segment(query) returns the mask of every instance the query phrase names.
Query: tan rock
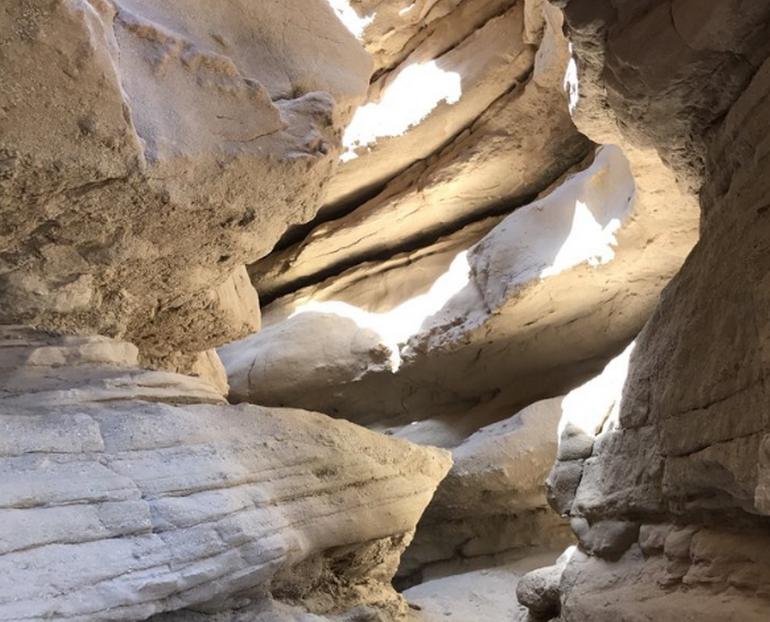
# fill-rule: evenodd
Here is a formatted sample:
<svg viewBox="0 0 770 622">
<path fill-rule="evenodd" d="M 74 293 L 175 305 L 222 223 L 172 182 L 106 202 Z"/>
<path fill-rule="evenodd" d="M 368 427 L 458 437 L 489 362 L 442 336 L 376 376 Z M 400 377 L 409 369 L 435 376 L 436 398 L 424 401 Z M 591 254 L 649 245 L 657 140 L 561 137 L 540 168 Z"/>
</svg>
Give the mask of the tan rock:
<svg viewBox="0 0 770 622">
<path fill-rule="evenodd" d="M 522 85 L 532 70 L 536 48 L 524 41 L 524 17 L 522 3 L 514 2 L 511 8 L 483 24 L 456 45 L 447 48 L 436 44 L 435 36 L 424 41 L 397 66 L 378 78 L 370 88 L 367 102 L 358 108 L 344 134 L 342 164 L 329 183 L 322 214 L 336 211 L 335 205 L 348 204 L 381 186 L 396 174 L 418 161 L 426 158 L 455 138 L 500 97 Z"/>
<path fill-rule="evenodd" d="M 562 397 L 533 404 L 510 418 L 482 428 L 452 449 L 453 467 L 438 489 L 419 525 L 414 540 L 403 557 L 399 574 L 412 580 L 434 574 L 449 566 L 479 563 L 481 559 L 491 560 L 525 556 L 538 547 L 551 550 L 571 542 L 567 523 L 548 510 L 545 492 L 545 479 L 556 456 L 557 430 L 562 414 Z M 407 426 L 397 435 L 411 440 L 413 426 Z"/>
<path fill-rule="evenodd" d="M 242 341 L 229 344 L 219 350 L 223 365 L 229 370 L 230 398 L 238 402 L 249 402 L 277 406 L 292 404 L 316 404 L 315 409 L 335 415 L 334 404 L 343 397 L 347 386 L 355 383 L 364 373 L 391 368 L 393 351 L 378 333 L 361 325 L 352 319 L 329 313 L 302 313 L 272 326 Z"/>
<path fill-rule="evenodd" d="M 768 326 L 764 288 L 768 280 L 768 222 L 765 208 L 767 147 L 758 130 L 769 120 L 765 102 L 770 88 L 767 35 L 770 24 L 770 6 L 750 1 L 728 15 L 724 7 L 704 8 L 694 2 L 651 2 L 640 8 L 610 2 L 566 3 L 566 17 L 578 59 L 580 96 L 575 121 L 589 136 L 616 136 L 625 149 L 636 172 L 641 157 L 654 173 L 655 152 L 671 167 L 682 188 L 699 197 L 702 210 L 700 240 L 661 297 L 660 304 L 636 341 L 616 425 L 597 436 L 572 505 L 573 524 L 588 537 L 597 526 L 622 526 L 625 549 L 630 524 L 657 525 L 655 534 L 642 525 L 639 545 L 630 545 L 620 559 L 611 562 L 578 551 L 568 563 L 561 581 L 562 618 L 565 622 L 661 620 L 764 620 L 770 615 L 766 585 L 770 572 L 763 542 L 766 538 L 762 482 L 766 465 L 762 449 L 767 434 L 766 389 Z"/>
<path fill-rule="evenodd" d="M 388 256 L 426 244 L 475 220 L 506 212 L 530 200 L 586 155 L 589 144 L 573 127 L 562 88 L 562 79 L 568 58 L 567 43 L 562 34 L 560 21 L 555 16 L 544 33 L 530 80 L 499 98 L 451 142 L 425 160 L 417 162 L 396 177 L 375 196 L 340 218 L 318 224 L 298 243 L 278 250 L 249 268 L 252 278 L 262 298 L 271 299 L 322 278 L 327 274 L 376 257 Z"/>
<path fill-rule="evenodd" d="M 322 395 L 314 408 L 370 425 L 387 427 L 464 412 L 500 393 L 503 411 L 571 387 L 600 370 L 604 363 L 634 336 L 648 316 L 662 287 L 678 268 L 695 236 L 694 214 L 685 210 L 675 218 L 660 213 L 660 206 L 645 192 L 638 194 L 627 161 L 616 147 L 603 147 L 588 169 L 575 173 L 545 196 L 507 216 L 473 247 L 456 255 L 441 281 L 440 307 L 433 315 L 421 314 L 406 302 L 383 313 L 362 312 L 353 305 L 333 300 L 305 301 L 303 309 L 345 315 L 378 330 L 385 342 L 398 347 L 400 365 L 362 373 L 338 392 Z M 347 296 L 347 283 L 358 274 L 352 271 L 339 288 L 327 285 L 308 294 Z M 310 375 L 298 379 L 298 390 L 287 391 L 283 405 L 306 394 L 300 387 L 311 381 Z M 243 353 L 242 363 L 227 370 L 230 376 L 241 374 L 257 357 Z M 351 294 L 347 300 L 365 300 L 366 269 L 362 266 L 359 294 Z M 375 286 L 371 295 L 375 302 L 380 294 Z M 269 339 L 256 337 L 253 344 Z M 601 339 L 594 337 L 601 326 Z"/>
<path fill-rule="evenodd" d="M 321 188 L 335 167 L 342 127 L 365 92 L 371 66 L 368 58 L 323 0 L 312 0 L 299 15 L 283 3 L 272 3 L 268 9 L 237 0 L 219 3 L 214 11 L 208 2 L 151 2 L 139 0 L 45 2 L 33 0 L 4 10 L 0 20 L 0 65 L 5 87 L 0 95 L 0 220 L 0 317 L 5 323 L 22 321 L 46 327 L 127 337 L 151 357 L 161 358 L 176 351 L 197 352 L 242 335 L 249 324 L 229 325 L 219 313 L 215 291 L 237 267 L 267 254 L 289 224 L 309 220 L 319 207 Z"/>
</svg>

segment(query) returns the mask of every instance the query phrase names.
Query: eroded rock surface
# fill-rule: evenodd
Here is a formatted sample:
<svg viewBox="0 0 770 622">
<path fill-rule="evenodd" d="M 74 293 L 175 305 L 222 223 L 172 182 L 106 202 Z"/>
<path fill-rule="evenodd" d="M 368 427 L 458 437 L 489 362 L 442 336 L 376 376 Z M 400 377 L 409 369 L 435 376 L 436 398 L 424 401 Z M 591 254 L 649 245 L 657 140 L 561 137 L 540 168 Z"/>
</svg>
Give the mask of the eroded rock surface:
<svg viewBox="0 0 770 622">
<path fill-rule="evenodd" d="M 763 620 L 769 616 L 768 581 L 770 562 L 764 554 L 768 520 L 764 479 L 768 430 L 766 403 L 768 321 L 764 290 L 768 280 L 767 147 L 757 128 L 767 123 L 770 73 L 766 32 L 770 22 L 770 7 L 761 2 L 738 2 L 728 16 L 723 6 L 702 11 L 693 2 L 646 2 L 644 9 L 616 8 L 608 2 L 569 2 L 565 10 L 584 69 L 581 82 L 588 93 L 604 95 L 603 108 L 587 102 L 586 128 L 617 124 L 631 143 L 654 146 L 685 183 L 699 191 L 702 211 L 700 242 L 662 296 L 660 304 L 637 340 L 616 422 L 598 436 L 569 497 L 558 494 L 559 508 L 568 513 L 581 544 L 561 577 L 561 618 L 567 622 L 623 620 Z"/>
<path fill-rule="evenodd" d="M 0 618 L 4 620 L 140 620 L 156 613 L 192 607 L 213 610 L 274 598 L 320 613 L 370 604 L 400 616 L 406 607 L 388 584 L 419 517 L 451 463 L 447 453 L 385 437 L 316 413 L 225 404 L 223 397 L 205 381 L 165 372 L 147 372 L 136 368 L 137 349 L 129 344 L 98 337 L 62 338 L 21 328 L 4 329 L 0 349 L 0 422 L 3 432 L 0 444 Z"/>
<path fill-rule="evenodd" d="M 190 622 L 500 622 L 764 621 L 770 618 L 770 419 L 768 415 L 770 243 L 769 177 L 770 5 L 764 0 L 706 3 L 689 0 L 313 0 L 302 3 L 235 0 L 24 0 L 0 8 L 0 509 L 0 619 L 15 622 L 44 620 Z M 560 556 L 542 551 L 574 541 Z"/>
<path fill-rule="evenodd" d="M 416 582 L 429 576 L 481 564 L 492 566 L 506 559 L 527 557 L 539 550 L 553 550 L 571 543 L 568 525 L 548 508 L 544 481 L 557 453 L 557 429 L 562 416 L 562 397 L 534 403 L 512 417 L 480 429 L 452 449 L 453 467 L 438 489 L 419 525 L 415 538 L 403 557 L 399 572 L 403 581 Z M 414 426 L 406 426 L 397 436 L 411 439 Z M 416 440 L 430 444 L 430 438 L 418 433 Z"/>
<path fill-rule="evenodd" d="M 589 167 L 572 175 L 535 202 L 520 208 L 497 224 L 479 242 L 454 257 L 445 274 L 437 277 L 431 289 L 388 309 L 366 310 L 355 306 L 364 298 L 351 283 L 354 274 L 333 291 L 344 299 L 294 302 L 294 317 L 284 322 L 286 334 L 294 330 L 303 311 L 335 313 L 341 327 L 350 321 L 379 333 L 383 345 L 396 354 L 393 366 L 371 365 L 372 352 L 361 352 L 355 375 L 349 375 L 345 386 L 320 394 L 312 389 L 319 377 L 310 370 L 282 395 L 270 394 L 268 402 L 261 353 L 273 333 L 266 332 L 230 347 L 225 365 L 232 380 L 248 374 L 254 394 L 237 399 L 317 409 L 369 425 L 393 425 L 466 411 L 499 395 L 501 420 L 528 402 L 564 391 L 599 371 L 605 362 L 635 336 L 653 309 L 660 291 L 679 266 L 696 235 L 695 215 L 685 204 L 675 217 L 661 210 L 665 192 L 638 191 L 628 162 L 617 147 L 602 147 Z M 390 291 L 412 293 L 407 285 L 422 266 L 406 264 L 388 271 Z M 302 352 L 283 351 L 281 364 L 302 369 Z M 329 355 L 312 364 L 334 368 L 339 359 Z"/>
<path fill-rule="evenodd" d="M 283 3 L 218 2 L 150 2 L 142 0 L 34 0 L 4 5 L 0 12 L 0 40 L 4 89 L 0 95 L 0 321 L 124 337 L 138 344 L 149 357 L 161 358 L 180 350 L 193 354 L 258 329 L 254 321 L 234 321 L 217 290 L 236 269 L 268 253 L 289 224 L 310 220 L 318 209 L 323 186 L 335 168 L 343 128 L 366 89 L 372 62 L 323 0 L 310 0 L 301 12 Z"/>
<path fill-rule="evenodd" d="M 456 231 L 471 222 L 505 212 L 529 201 L 588 153 L 590 143 L 573 128 L 562 83 L 569 55 L 558 11 L 541 12 L 537 48 L 523 42 L 529 31 L 518 2 L 509 15 L 494 18 L 467 41 L 467 47 L 479 47 L 488 60 L 483 64 L 487 71 L 503 72 L 510 87 L 485 108 L 474 103 L 474 90 L 463 92 L 466 77 L 475 86 L 473 62 L 463 67 L 442 64 L 442 57 L 430 62 L 427 76 L 417 76 L 414 83 L 400 88 L 398 76 L 385 86 L 380 103 L 384 115 L 405 114 L 424 91 L 429 97 L 455 79 L 461 82 L 451 97 L 455 106 L 442 104 L 414 126 L 407 125 L 401 138 L 384 138 L 362 155 L 361 174 L 352 175 L 353 181 L 360 181 L 393 161 L 392 151 L 403 161 L 413 149 L 408 146 L 416 140 L 420 151 L 435 143 L 433 129 L 425 139 L 421 127 L 446 126 L 451 138 L 391 179 L 375 196 L 353 205 L 330 220 L 323 218 L 314 226 L 303 229 L 297 242 L 281 248 L 249 269 L 258 291 L 268 300 L 336 274 L 357 263 L 386 257 L 432 243 L 436 238 Z M 406 103 L 388 100 L 388 89 L 408 88 Z M 426 66 L 424 60 L 406 61 L 400 77 Z M 351 167 L 358 171 L 357 160 L 351 160 L 339 173 Z M 522 67 L 521 56 L 528 56 L 530 64 Z M 504 53 L 505 48 L 511 44 L 516 52 Z M 338 183 L 350 186 L 347 175 Z M 470 117 L 467 123 L 452 121 Z M 373 119 L 373 129 L 382 124 Z M 472 87 L 484 91 L 484 84 Z M 366 115 L 366 105 L 359 110 Z"/>
</svg>

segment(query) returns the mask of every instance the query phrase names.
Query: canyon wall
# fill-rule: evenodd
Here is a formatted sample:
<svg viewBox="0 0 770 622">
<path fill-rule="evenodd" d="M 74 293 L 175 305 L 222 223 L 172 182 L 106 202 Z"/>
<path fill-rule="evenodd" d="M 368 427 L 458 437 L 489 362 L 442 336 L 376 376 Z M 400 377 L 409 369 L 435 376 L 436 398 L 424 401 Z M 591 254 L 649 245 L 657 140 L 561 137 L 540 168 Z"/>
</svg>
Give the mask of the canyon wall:
<svg viewBox="0 0 770 622">
<path fill-rule="evenodd" d="M 767 469 L 767 345 L 770 323 L 763 301 L 768 282 L 767 149 L 763 129 L 768 123 L 767 95 L 770 84 L 768 33 L 770 9 L 765 2 L 736 2 L 705 7 L 693 2 L 573 2 L 566 3 L 565 13 L 582 67 L 581 86 L 586 91 L 586 115 L 576 121 L 588 133 L 614 125 L 633 145 L 654 147 L 684 186 L 700 196 L 702 237 L 678 274 L 662 294 L 659 305 L 637 340 L 616 421 L 597 437 L 584 461 L 559 461 L 551 479 L 554 505 L 568 516 L 581 545 L 556 573 L 563 621 L 640 620 L 762 620 L 769 616 L 768 585 L 770 566 L 765 543 L 768 536 Z M 557 613 L 543 604 L 554 596 L 541 589 L 544 599 L 532 598 L 533 612 Z"/>
<path fill-rule="evenodd" d="M 525 622 L 762 621 L 770 618 L 770 418 L 765 380 L 770 362 L 770 233 L 767 129 L 770 118 L 770 8 L 765 0 L 733 0 L 709 5 L 691 0 L 257 0 L 23 0 L 0 7 L 0 480 L 0 620 L 204 622 Z"/>
</svg>

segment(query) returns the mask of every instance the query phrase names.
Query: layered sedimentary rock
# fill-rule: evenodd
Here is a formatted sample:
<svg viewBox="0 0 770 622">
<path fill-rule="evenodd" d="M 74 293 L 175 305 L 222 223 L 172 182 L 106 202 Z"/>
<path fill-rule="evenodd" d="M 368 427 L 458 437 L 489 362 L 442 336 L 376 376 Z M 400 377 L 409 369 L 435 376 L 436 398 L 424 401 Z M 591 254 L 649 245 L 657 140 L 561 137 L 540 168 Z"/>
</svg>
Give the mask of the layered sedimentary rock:
<svg viewBox="0 0 770 622">
<path fill-rule="evenodd" d="M 519 88 L 532 70 L 536 47 L 525 39 L 523 2 L 509 2 L 511 8 L 499 15 L 491 18 L 445 53 L 441 53 L 445 45 L 436 33 L 421 44 L 397 66 L 377 78 L 370 87 L 367 103 L 358 108 L 344 134 L 342 164 L 332 179 L 325 200 L 327 205 L 321 213 L 332 212 L 339 203 L 349 203 L 379 187 L 412 164 L 428 157 L 469 126 L 500 97 Z"/>
<path fill-rule="evenodd" d="M 300 288 L 276 300 L 265 309 L 265 325 L 271 325 L 286 319 L 298 311 L 310 308 L 320 302 L 342 302 L 373 314 L 386 314 L 399 307 L 399 321 L 407 322 L 412 332 L 417 332 L 422 321 L 440 309 L 447 297 L 454 293 L 451 270 L 456 258 L 466 252 L 498 224 L 504 216 L 493 216 L 472 223 L 425 246 L 399 253 L 383 260 L 365 261 L 315 284 Z"/>
<path fill-rule="evenodd" d="M 419 447 L 311 412 L 227 406 L 222 395 L 206 380 L 137 369 L 137 349 L 130 344 L 99 337 L 58 337 L 18 327 L 4 329 L 0 346 L 0 425 L 3 431 L 0 447 L 0 620 L 140 620 L 156 613 L 192 607 L 216 610 L 274 598 L 320 613 L 372 603 L 395 616 L 405 608 L 388 583 L 419 517 L 451 462 L 443 451 Z"/>
<path fill-rule="evenodd" d="M 233 310 L 224 306 L 218 289 L 238 267 L 268 253 L 287 227 L 311 219 L 319 207 L 322 188 L 337 164 L 342 128 L 365 93 L 372 62 L 323 0 L 310 0 L 301 12 L 283 3 L 256 4 L 235 0 L 210 5 L 206 2 L 150 2 L 142 0 L 35 1 L 5 4 L 0 11 L 0 40 L 4 86 L 0 98 L 0 320 L 123 337 L 137 343 L 148 357 L 161 359 L 176 351 L 196 353 L 259 328 L 253 319 L 232 321 Z M 254 305 L 248 315 L 259 316 Z"/>
<path fill-rule="evenodd" d="M 689 0 L 312 0 L 301 3 L 235 0 L 24 0 L 0 9 L 0 407 L 0 620 L 203 622 L 400 622 L 524 620 L 571 622 L 765 621 L 770 618 L 770 419 L 767 413 L 770 334 L 770 143 L 770 5 L 763 0 L 706 3 Z M 542 551 L 575 540 L 563 553 Z"/>
<path fill-rule="evenodd" d="M 375 306 L 376 313 L 355 306 L 364 299 L 365 269 L 342 277 L 343 286 L 331 290 L 342 300 L 324 300 L 323 290 L 312 289 L 312 300 L 298 296 L 280 306 L 275 315 L 289 318 L 274 325 L 286 338 L 323 340 L 328 328 L 307 332 L 311 318 L 301 319 L 308 312 L 328 324 L 336 314 L 336 334 L 349 340 L 362 327 L 379 333 L 380 343 L 359 354 L 354 374 L 345 371 L 345 360 L 333 355 L 315 359 L 291 348 L 277 351 L 266 372 L 262 352 L 276 342 L 270 330 L 221 351 L 236 399 L 268 404 L 299 406 L 342 416 L 365 424 L 392 425 L 464 412 L 496 396 L 501 406 L 499 420 L 525 403 L 568 390 L 595 372 L 638 332 L 657 300 L 658 293 L 678 267 L 696 236 L 695 212 L 685 203 L 675 215 L 662 211 L 661 203 L 671 196 L 648 185 L 637 188 L 628 162 L 617 147 L 602 147 L 588 168 L 572 175 L 535 202 L 520 208 L 497 224 L 479 242 L 454 257 L 446 272 L 434 281 L 431 288 L 396 305 Z M 395 262 L 387 273 L 389 292 L 413 294 L 408 284 L 422 266 Z M 289 385 L 278 394 L 265 374 L 276 368 L 296 370 Z M 325 376 L 314 372 L 318 368 L 335 370 L 337 385 L 318 387 Z M 382 347 L 389 351 L 390 364 L 383 365 Z M 375 286 L 373 306 L 382 300 Z M 362 273 L 360 286 L 351 283 Z"/>
<path fill-rule="evenodd" d="M 568 2 L 565 11 L 582 65 L 586 91 L 604 98 L 587 104 L 586 129 L 599 122 L 610 128 L 616 119 L 629 142 L 654 146 L 691 188 L 700 189 L 702 237 L 681 270 L 662 295 L 660 304 L 637 340 L 615 426 L 598 435 L 573 492 L 556 496 L 560 509 L 569 515 L 581 545 L 561 574 L 561 619 L 570 622 L 622 620 L 765 620 L 770 614 L 770 560 L 765 556 L 769 507 L 766 501 L 767 391 L 769 318 L 765 301 L 769 270 L 766 164 L 767 146 L 759 129 L 767 124 L 770 77 L 768 37 L 770 9 L 764 2 L 742 2 L 705 8 L 686 1 L 658 2 L 618 10 L 609 3 Z"/>
<path fill-rule="evenodd" d="M 382 117 L 405 115 L 422 98 L 442 95 L 424 117 L 403 126 L 404 136 L 378 139 L 361 157 L 360 175 L 356 158 L 342 167 L 339 194 L 357 192 L 349 187 L 379 170 L 378 176 L 393 174 L 412 150 L 420 150 L 426 154 L 391 180 L 369 200 L 354 203 L 332 219 L 323 218 L 313 226 L 301 229 L 301 239 L 277 251 L 249 268 L 256 287 L 267 300 L 286 293 L 367 260 L 380 259 L 433 242 L 437 237 L 456 231 L 472 221 L 508 211 L 534 197 L 589 152 L 589 142 L 574 129 L 561 84 L 568 58 L 567 42 L 562 35 L 558 12 L 540 13 L 537 40 L 523 18 L 520 2 L 507 13 L 490 21 L 462 45 L 477 51 L 461 65 L 455 51 L 447 52 L 447 65 L 440 58 L 407 60 L 399 75 L 383 88 L 379 103 Z M 504 74 L 510 87 L 485 108 L 476 101 L 482 94 L 489 102 L 489 86 L 474 83 L 474 75 Z M 370 123 L 373 133 L 384 124 L 375 113 L 366 118 L 368 104 L 359 109 L 362 136 Z M 437 123 L 446 137 L 445 144 L 429 152 L 435 141 Z M 396 94 L 391 102 L 388 89 L 406 92 L 401 102 Z M 398 78 L 413 76 L 413 84 L 402 85 Z M 356 174 L 345 175 L 347 165 Z M 508 45 L 514 49 L 503 54 Z"/>
</svg>

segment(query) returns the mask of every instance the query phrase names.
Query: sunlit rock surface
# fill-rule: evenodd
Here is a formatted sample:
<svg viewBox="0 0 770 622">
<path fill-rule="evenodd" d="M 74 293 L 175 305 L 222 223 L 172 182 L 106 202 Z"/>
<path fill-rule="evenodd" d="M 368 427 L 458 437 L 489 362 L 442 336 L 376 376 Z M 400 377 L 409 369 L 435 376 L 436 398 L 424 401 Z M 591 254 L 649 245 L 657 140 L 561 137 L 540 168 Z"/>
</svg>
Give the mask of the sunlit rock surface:
<svg viewBox="0 0 770 622">
<path fill-rule="evenodd" d="M 369 101 L 357 109 L 343 136 L 343 164 L 332 179 L 326 197 L 328 212 L 337 204 L 348 203 L 380 186 L 395 174 L 435 152 L 467 127 L 499 98 L 512 90 L 519 89 L 532 70 L 536 48 L 525 40 L 523 2 L 513 2 L 509 10 L 491 19 L 444 54 L 433 37 L 427 39 L 396 67 L 378 77 L 369 89 Z"/>
<path fill-rule="evenodd" d="M 627 160 L 617 147 L 600 147 L 589 167 L 568 177 L 541 198 L 507 216 L 474 245 L 457 253 L 430 289 L 395 306 L 378 306 L 378 287 L 373 287 L 373 311 L 368 311 L 364 299 L 366 266 L 342 278 L 343 286 L 302 290 L 310 294 L 278 305 L 278 317 L 294 316 L 284 322 L 287 332 L 304 312 L 334 314 L 378 333 L 393 362 L 390 366 L 370 365 L 371 352 L 360 352 L 361 361 L 344 385 L 317 395 L 312 389 L 320 378 L 309 370 L 290 390 L 267 396 L 259 352 L 273 339 L 269 331 L 228 347 L 225 363 L 231 380 L 249 375 L 252 395 L 236 394 L 237 399 L 279 405 L 301 405 L 370 425 L 393 425 L 466 411 L 495 396 L 501 403 L 500 420 L 528 402 L 564 391 L 595 373 L 637 333 L 650 313 L 663 286 L 675 272 L 696 236 L 695 214 L 684 207 L 676 217 L 660 211 L 659 197 L 638 191 Z M 395 263 L 387 273 L 389 291 L 410 293 L 415 290 L 395 285 L 420 278 L 422 267 L 419 261 Z M 280 359 L 294 358 L 293 369 L 302 369 L 302 352 L 286 351 Z M 311 364 L 334 369 L 339 359 L 328 355 Z M 348 284 L 361 277 L 360 289 Z"/>
<path fill-rule="evenodd" d="M 609 432 L 616 426 L 631 355 L 635 347 L 634 342 L 608 364 L 600 374 L 569 393 L 560 404 L 561 414 L 558 426 L 558 450 L 555 454 L 556 461 L 548 477 L 547 483 L 549 503 L 562 516 L 570 516 L 579 485 L 585 490 L 597 482 L 588 477 L 593 463 L 589 461 L 600 433 Z"/>
<path fill-rule="evenodd" d="M 442 450 L 418 447 L 312 412 L 227 405 L 218 390 L 202 380 L 165 372 L 143 371 L 136 366 L 137 349 L 129 344 L 100 337 L 59 337 L 19 327 L 4 328 L 0 345 L 0 427 L 3 431 L 0 448 L 0 620 L 140 620 L 156 613 L 192 607 L 216 610 L 274 598 L 320 613 L 373 604 L 396 615 L 406 607 L 388 584 L 420 515 L 451 462 Z"/>
<path fill-rule="evenodd" d="M 552 0 L 222 0 L 27 0 L 0 7 L 0 537 L 0 621 L 305 622 L 684 622 L 766 622 L 770 617 L 770 425 L 768 416 L 770 241 L 767 127 L 770 123 L 770 5 L 764 0 Z"/>
<path fill-rule="evenodd" d="M 539 47 L 529 74 L 478 114 L 447 142 L 397 175 L 371 197 L 364 197 L 330 219 L 323 218 L 290 234 L 276 251 L 249 269 L 258 292 L 268 300 L 336 274 L 357 263 L 386 257 L 433 243 L 436 238 L 454 232 L 473 221 L 508 212 L 537 195 L 589 152 L 589 142 L 573 128 L 562 83 L 569 56 L 557 11 L 540 17 Z M 421 125 L 416 125 L 399 138 L 388 138 L 383 158 L 392 150 L 403 159 L 414 133 L 422 150 L 431 141 L 421 137 Z M 375 144 L 360 166 L 367 172 L 377 170 L 378 148 Z M 451 106 L 425 118 L 424 124 L 436 123 L 436 115 L 453 117 Z M 496 52 L 505 43 L 494 38 L 486 43 Z M 519 76 L 518 60 L 512 59 L 507 70 Z M 419 87 L 431 89 L 430 80 L 422 79 Z M 525 22 L 519 19 L 520 38 L 524 36 Z M 460 93 L 456 105 L 462 108 L 465 97 Z M 348 166 L 357 166 L 358 159 L 349 161 Z M 391 115 L 402 108 L 393 105 Z"/>
<path fill-rule="evenodd" d="M 34 0 L 5 4 L 0 11 L 0 53 L 3 81 L 0 97 L 0 320 L 129 338 L 151 359 L 162 359 L 177 351 L 198 352 L 258 329 L 258 323 L 231 320 L 229 309 L 220 307 L 218 289 L 236 269 L 268 253 L 288 225 L 312 219 L 319 206 L 323 186 L 335 168 L 340 149 L 342 128 L 365 93 L 372 63 L 324 0 L 309 0 L 301 12 L 284 3 L 150 1 L 142 0 Z"/>
</svg>

